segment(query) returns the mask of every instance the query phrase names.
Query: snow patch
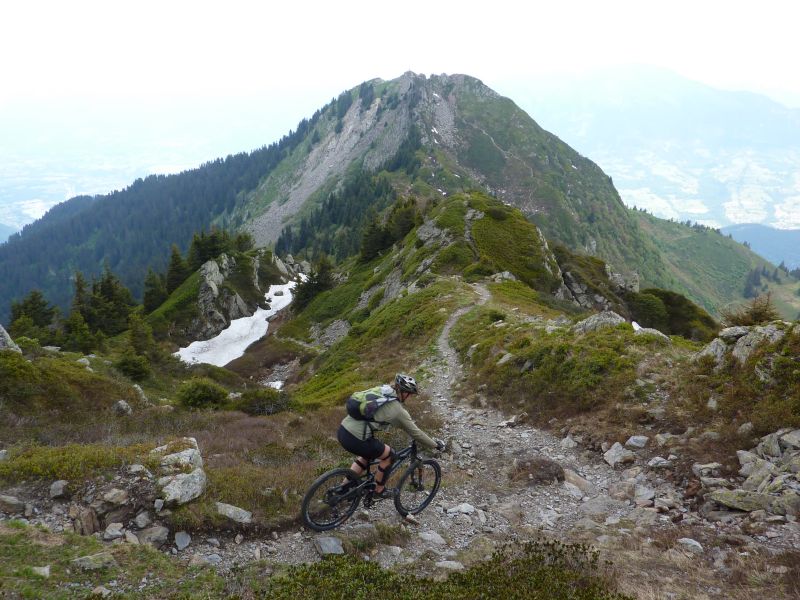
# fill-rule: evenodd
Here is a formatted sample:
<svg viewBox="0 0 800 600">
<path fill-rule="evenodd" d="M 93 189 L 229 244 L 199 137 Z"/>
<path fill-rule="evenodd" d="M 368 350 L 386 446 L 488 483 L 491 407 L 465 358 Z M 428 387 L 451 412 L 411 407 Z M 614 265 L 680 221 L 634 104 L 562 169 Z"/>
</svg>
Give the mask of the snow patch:
<svg viewBox="0 0 800 600">
<path fill-rule="evenodd" d="M 175 353 L 182 361 L 189 363 L 206 363 L 221 367 L 242 356 L 248 346 L 265 336 L 269 328 L 268 318 L 287 306 L 291 303 L 293 296 L 291 292 L 298 282 L 293 281 L 286 284 L 271 285 L 265 296 L 270 303 L 270 310 L 258 308 L 252 316 L 233 320 L 229 326 L 215 337 L 209 340 L 192 342 L 187 348 L 182 348 Z M 281 291 L 281 295 L 275 294 Z"/>
</svg>

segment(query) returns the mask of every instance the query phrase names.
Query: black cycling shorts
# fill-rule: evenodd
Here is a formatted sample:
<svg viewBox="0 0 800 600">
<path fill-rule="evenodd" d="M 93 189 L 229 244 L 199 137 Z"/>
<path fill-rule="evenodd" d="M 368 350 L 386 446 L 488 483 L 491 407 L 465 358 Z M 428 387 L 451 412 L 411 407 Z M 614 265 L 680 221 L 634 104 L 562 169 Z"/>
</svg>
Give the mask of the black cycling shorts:
<svg viewBox="0 0 800 600">
<path fill-rule="evenodd" d="M 345 427 L 340 425 L 337 433 L 337 437 L 339 442 L 345 450 L 357 456 L 372 460 L 381 457 L 385 450 L 385 444 L 373 436 L 365 440 L 360 440 L 348 431 Z"/>
</svg>

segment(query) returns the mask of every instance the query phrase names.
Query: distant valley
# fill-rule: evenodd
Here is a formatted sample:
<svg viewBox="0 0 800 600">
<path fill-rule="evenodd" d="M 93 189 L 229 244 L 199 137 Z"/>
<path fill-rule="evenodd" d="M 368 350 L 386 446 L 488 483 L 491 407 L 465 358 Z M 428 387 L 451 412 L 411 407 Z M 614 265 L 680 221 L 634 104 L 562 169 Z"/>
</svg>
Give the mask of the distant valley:
<svg viewBox="0 0 800 600">
<path fill-rule="evenodd" d="M 743 243 L 747 242 L 754 251 L 775 264 L 783 263 L 790 269 L 800 268 L 800 230 L 780 230 L 756 224 L 740 224 L 726 227 L 721 230 L 725 235 L 729 234 L 736 240 Z"/>
<path fill-rule="evenodd" d="M 720 227 L 741 223 L 756 223 L 781 228 L 800 228 L 800 110 L 787 108 L 759 94 L 718 90 L 683 78 L 671 72 L 650 68 L 634 67 L 598 72 L 569 80 L 541 79 L 524 86 L 502 88 L 544 127 L 599 164 L 610 175 L 627 206 L 643 208 L 659 217 Z"/>
</svg>

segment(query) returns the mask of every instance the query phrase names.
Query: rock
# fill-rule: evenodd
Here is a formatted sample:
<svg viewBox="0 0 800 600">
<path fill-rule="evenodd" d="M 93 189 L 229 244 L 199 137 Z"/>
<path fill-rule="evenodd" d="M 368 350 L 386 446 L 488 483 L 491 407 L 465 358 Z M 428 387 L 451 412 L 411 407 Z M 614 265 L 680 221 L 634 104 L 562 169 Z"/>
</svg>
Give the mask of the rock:
<svg viewBox="0 0 800 600">
<path fill-rule="evenodd" d="M 118 416 L 130 416 L 133 412 L 132 408 L 126 401 L 121 399 L 114 404 L 112 408 L 113 412 Z"/>
<path fill-rule="evenodd" d="M 790 449 L 800 449 L 800 429 L 798 429 L 785 434 L 780 437 L 780 444 L 783 448 Z"/>
<path fill-rule="evenodd" d="M 236 545 L 240 545 L 244 540 L 244 536 L 240 533 L 235 536 L 234 541 Z"/>
<path fill-rule="evenodd" d="M 106 598 L 112 595 L 112 591 L 107 588 L 103 586 L 98 586 L 93 588 L 91 592 L 91 597 L 95 597 Z"/>
<path fill-rule="evenodd" d="M 626 441 L 625 446 L 629 448 L 636 449 L 643 449 L 647 444 L 649 440 L 648 436 L 641 435 L 637 436 L 632 436 Z"/>
<path fill-rule="evenodd" d="M 135 534 L 130 531 L 125 530 L 124 534 L 124 538 L 127 543 L 135 545 L 139 545 L 139 543 L 140 543 L 138 538 Z"/>
<path fill-rule="evenodd" d="M 315 537 L 313 542 L 316 550 L 320 556 L 323 556 L 333 554 L 344 554 L 344 550 L 340 539 L 336 537 L 328 536 Z"/>
<path fill-rule="evenodd" d="M 207 485 L 207 478 L 204 472 L 200 467 L 189 473 L 180 473 L 176 475 L 162 478 L 157 481 L 162 493 L 165 506 L 183 505 L 199 497 L 204 492 Z"/>
<path fill-rule="evenodd" d="M 647 466 L 653 469 L 667 469 L 672 467 L 673 463 L 667 459 L 657 456 L 651 459 L 647 464 Z"/>
<path fill-rule="evenodd" d="M 71 564 L 80 569 L 90 571 L 98 570 L 108 568 L 116 567 L 117 563 L 111 552 L 100 552 L 98 553 L 77 558 L 71 561 Z"/>
<path fill-rule="evenodd" d="M 252 513 L 244 509 L 232 505 L 219 502 L 216 502 L 216 508 L 218 513 L 238 523 L 247 524 L 252 522 Z"/>
<path fill-rule="evenodd" d="M 218 553 L 213 553 L 207 556 L 207 558 L 208 562 L 213 565 L 219 564 L 222 562 L 222 558 Z"/>
<path fill-rule="evenodd" d="M 741 487 L 746 490 L 753 491 L 757 491 L 762 484 L 768 479 L 777 475 L 777 469 L 773 464 L 768 461 L 757 459 L 757 461 L 750 464 L 749 475 Z"/>
<path fill-rule="evenodd" d="M 566 492 L 571 496 L 579 500 L 583 498 L 584 494 L 577 486 L 571 483 L 564 481 L 562 485 Z"/>
<path fill-rule="evenodd" d="M 622 502 L 614 499 L 608 496 L 598 496 L 583 503 L 578 509 L 580 513 L 596 520 L 600 518 L 604 518 L 612 513 L 625 508 L 629 506 L 626 502 Z"/>
<path fill-rule="evenodd" d="M 203 461 L 202 456 L 199 450 L 195 448 L 190 448 L 179 452 L 166 455 L 161 459 L 161 467 L 164 469 L 194 469 L 203 467 Z"/>
<path fill-rule="evenodd" d="M 706 495 L 706 499 L 710 499 L 719 504 L 732 508 L 749 512 L 756 510 L 768 510 L 773 500 L 772 496 L 744 490 L 738 489 L 736 490 L 716 490 Z"/>
<path fill-rule="evenodd" d="M 496 362 L 497 366 L 501 366 L 501 365 L 505 364 L 514 358 L 514 355 L 510 353 L 506 353 Z"/>
<path fill-rule="evenodd" d="M 20 348 L 13 340 L 3 327 L 4 326 L 0 325 L 0 350 L 10 350 L 18 353 L 22 352 Z"/>
<path fill-rule="evenodd" d="M 455 561 L 446 560 L 444 561 L 440 561 L 435 563 L 435 567 L 442 569 L 454 571 L 459 571 L 464 569 L 464 565 L 462 563 Z"/>
<path fill-rule="evenodd" d="M 50 578 L 50 565 L 47 565 L 43 567 L 31 567 L 31 571 L 38 576 L 44 578 Z"/>
<path fill-rule="evenodd" d="M 647 507 L 652 505 L 655 496 L 655 492 L 652 488 L 642 485 L 635 485 L 634 498 L 633 497 L 635 504 L 639 507 Z"/>
<path fill-rule="evenodd" d="M 73 521 L 73 526 L 76 533 L 80 535 L 91 535 L 100 529 L 99 521 L 95 510 L 89 507 L 79 509 L 76 516 Z"/>
<path fill-rule="evenodd" d="M 742 437 L 750 435 L 752 432 L 754 427 L 751 422 L 744 422 L 737 430 L 737 434 Z"/>
<path fill-rule="evenodd" d="M 735 326 L 722 329 L 717 336 L 727 343 L 732 343 L 750 332 L 751 327 L 747 326 Z"/>
<path fill-rule="evenodd" d="M 562 449 L 570 449 L 574 448 L 578 446 L 577 442 L 571 438 L 572 437 L 568 435 L 560 441 L 560 445 Z"/>
<path fill-rule="evenodd" d="M 634 462 L 635 456 L 631 451 L 624 448 L 619 442 L 615 442 L 615 444 L 603 455 L 604 459 L 612 468 L 618 464 L 626 464 Z"/>
<path fill-rule="evenodd" d="M 114 488 L 103 494 L 102 498 L 104 501 L 114 505 L 121 505 L 127 503 L 129 499 L 129 493 L 125 490 L 117 488 Z"/>
<path fill-rule="evenodd" d="M 11 514 L 20 514 L 24 513 L 25 507 L 25 503 L 15 496 L 5 495 L 0 495 L 0 512 Z"/>
<path fill-rule="evenodd" d="M 627 321 L 618 314 L 612 311 L 603 311 L 592 316 L 573 325 L 572 330 L 583 334 L 603 328 L 614 327 Z"/>
<path fill-rule="evenodd" d="M 652 328 L 640 328 L 634 331 L 634 336 L 643 336 L 647 335 L 652 336 L 663 342 L 671 343 L 672 342 L 671 338 L 662 332 L 656 329 Z"/>
<path fill-rule="evenodd" d="M 56 499 L 67 498 L 69 494 L 68 490 L 69 482 L 65 480 L 57 480 L 51 484 L 49 492 L 51 499 Z"/>
<path fill-rule="evenodd" d="M 134 522 L 137 528 L 142 529 L 146 528 L 152 523 L 152 519 L 147 511 L 142 511 L 135 517 Z"/>
<path fill-rule="evenodd" d="M 715 338 L 700 351 L 693 356 L 692 360 L 696 362 L 707 356 L 712 357 L 715 365 L 714 369 L 719 370 L 724 363 L 727 346 L 721 339 Z"/>
<path fill-rule="evenodd" d="M 707 490 L 711 490 L 730 486 L 729 482 L 726 479 L 710 477 L 701 477 L 700 480 L 703 487 Z"/>
<path fill-rule="evenodd" d="M 756 348 L 762 345 L 775 343 L 783 338 L 785 334 L 784 330 L 778 327 L 777 323 L 771 323 L 765 326 L 753 326 L 748 333 L 737 340 L 732 351 L 732 356 L 738 360 L 740 364 L 744 364 Z"/>
<path fill-rule="evenodd" d="M 447 509 L 447 514 L 459 514 L 457 513 L 466 514 L 471 514 L 475 511 L 475 507 L 467 503 L 462 503 Z"/>
<path fill-rule="evenodd" d="M 681 538 L 676 541 L 682 546 L 682 547 L 692 553 L 697 554 L 703 554 L 704 550 L 701 544 L 695 540 L 690 538 Z"/>
<path fill-rule="evenodd" d="M 188 565 L 191 567 L 200 568 L 210 566 L 211 562 L 205 556 L 198 554 L 194 554 L 189 561 Z"/>
<path fill-rule="evenodd" d="M 419 537 L 425 541 L 432 543 L 436 545 L 446 545 L 446 541 L 437 532 L 433 531 L 428 531 L 424 532 L 420 532 Z"/>
<path fill-rule="evenodd" d="M 671 440 L 677 437 L 670 433 L 660 433 L 655 435 L 655 439 L 656 443 L 659 447 L 663 447 L 669 444 Z"/>
<path fill-rule="evenodd" d="M 191 536 L 187 532 L 182 531 L 175 533 L 174 538 L 175 545 L 179 551 L 181 551 L 188 547 L 191 542 Z"/>
<path fill-rule="evenodd" d="M 141 544 L 147 544 L 158 548 L 167 542 L 169 535 L 169 530 L 163 526 L 157 525 L 140 531 L 136 534 L 138 539 Z"/>
<path fill-rule="evenodd" d="M 692 466 L 692 472 L 699 478 L 705 476 L 719 476 L 719 469 L 723 466 L 719 463 L 705 463 L 707 464 L 694 463 Z"/>
<path fill-rule="evenodd" d="M 782 453 L 782 450 L 780 444 L 780 437 L 776 432 L 763 437 L 756 448 L 754 453 L 766 459 L 780 457 Z"/>
<path fill-rule="evenodd" d="M 631 481 L 621 481 L 613 483 L 609 486 L 608 493 L 611 498 L 622 501 L 632 499 L 635 493 L 635 484 Z"/>
<path fill-rule="evenodd" d="M 796 516 L 800 515 L 800 493 L 792 490 L 784 490 L 783 494 L 779 497 L 773 499 L 770 508 L 770 512 L 779 515 L 783 515 Z"/>
<path fill-rule="evenodd" d="M 103 534 L 103 541 L 112 541 L 119 538 L 123 537 L 124 533 L 123 529 L 124 527 L 123 523 L 118 522 L 114 522 L 109 524 L 106 528 Z"/>
<path fill-rule="evenodd" d="M 718 407 L 718 401 L 716 397 L 715 396 L 711 396 L 708 400 L 706 406 L 708 409 L 712 411 L 716 411 Z"/>
<path fill-rule="evenodd" d="M 657 509 L 646 507 L 637 507 L 628 514 L 626 518 L 634 523 L 636 527 L 640 527 L 645 528 L 653 526 L 658 520 L 659 514 Z"/>
<path fill-rule="evenodd" d="M 0 462 L 4 461 L 8 459 L 8 451 L 4 449 L 2 450 L 0 450 Z"/>
<path fill-rule="evenodd" d="M 581 491 L 586 494 L 592 494 L 595 490 L 595 486 L 589 481 L 570 469 L 564 469 L 564 477 L 565 481 L 577 487 Z"/>
</svg>

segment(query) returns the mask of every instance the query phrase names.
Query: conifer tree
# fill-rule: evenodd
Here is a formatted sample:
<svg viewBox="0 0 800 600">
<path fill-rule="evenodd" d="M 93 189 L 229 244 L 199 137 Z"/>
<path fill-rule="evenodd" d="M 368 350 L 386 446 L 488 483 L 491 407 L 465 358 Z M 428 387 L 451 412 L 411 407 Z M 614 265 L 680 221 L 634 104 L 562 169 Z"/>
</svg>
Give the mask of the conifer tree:
<svg viewBox="0 0 800 600">
<path fill-rule="evenodd" d="M 182 284 L 189 275 L 189 269 L 180 252 L 177 245 L 173 244 L 171 248 L 171 257 L 166 276 L 166 290 L 169 295 Z"/>
<path fill-rule="evenodd" d="M 157 273 L 150 269 L 149 270 L 144 282 L 143 303 L 145 312 L 150 313 L 161 305 L 168 297 L 165 280 L 164 276 Z"/>
</svg>

